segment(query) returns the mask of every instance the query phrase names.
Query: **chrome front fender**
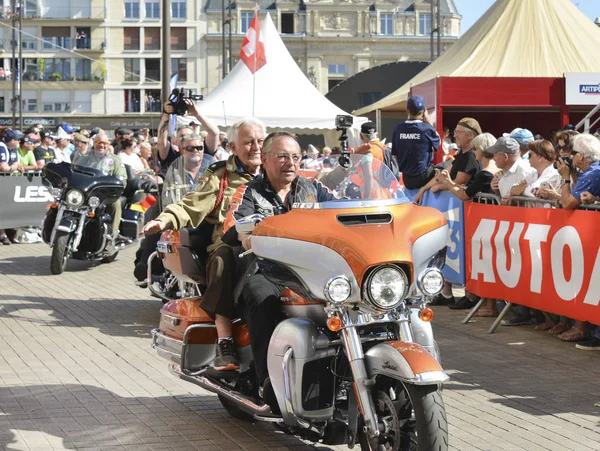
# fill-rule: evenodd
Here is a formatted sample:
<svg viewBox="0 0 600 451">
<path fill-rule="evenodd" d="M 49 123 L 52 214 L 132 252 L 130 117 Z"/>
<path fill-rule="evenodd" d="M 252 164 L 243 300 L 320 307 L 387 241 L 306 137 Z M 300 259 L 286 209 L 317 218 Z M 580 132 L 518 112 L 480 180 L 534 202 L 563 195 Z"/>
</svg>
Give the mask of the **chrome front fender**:
<svg viewBox="0 0 600 451">
<path fill-rule="evenodd" d="M 408 343 L 400 341 L 390 341 L 376 345 L 365 352 L 365 365 L 370 378 L 381 375 L 416 385 L 435 385 L 448 381 L 449 377 L 443 370 L 437 361 L 428 350 L 416 343 Z"/>
</svg>

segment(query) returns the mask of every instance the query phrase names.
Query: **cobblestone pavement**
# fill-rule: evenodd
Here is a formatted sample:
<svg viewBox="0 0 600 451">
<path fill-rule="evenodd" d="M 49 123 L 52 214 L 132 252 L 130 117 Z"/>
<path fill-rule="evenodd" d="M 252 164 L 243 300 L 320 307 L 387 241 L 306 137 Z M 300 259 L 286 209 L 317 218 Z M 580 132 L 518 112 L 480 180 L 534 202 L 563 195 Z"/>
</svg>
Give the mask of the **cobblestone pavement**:
<svg viewBox="0 0 600 451">
<path fill-rule="evenodd" d="M 123 252 L 113 264 L 70 261 L 67 272 L 60 276 L 49 275 L 49 249 L 45 244 L 0 246 L 0 448 L 15 450 L 172 450 L 304 450 L 325 449 L 276 432 L 270 425 L 246 423 L 230 418 L 213 395 L 169 375 L 165 363 L 150 347 L 150 329 L 157 324 L 161 303 L 133 284 L 131 272 L 134 249 Z M 580 351 L 542 332 L 534 332 L 530 327 L 502 328 L 493 335 L 485 334 L 491 320 L 482 318 L 466 326 L 459 323 L 463 313 L 437 306 L 434 327 L 442 353 L 444 366 L 453 379 L 444 389 L 452 449 L 461 450 L 600 450 L 600 408 L 593 405 L 600 402 L 600 353 Z"/>
</svg>

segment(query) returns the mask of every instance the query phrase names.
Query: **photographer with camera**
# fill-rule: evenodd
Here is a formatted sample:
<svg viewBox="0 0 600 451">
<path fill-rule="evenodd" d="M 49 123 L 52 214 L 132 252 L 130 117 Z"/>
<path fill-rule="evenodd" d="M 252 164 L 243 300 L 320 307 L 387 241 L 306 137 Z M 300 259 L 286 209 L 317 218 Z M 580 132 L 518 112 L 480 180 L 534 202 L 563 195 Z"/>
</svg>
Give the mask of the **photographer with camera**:
<svg viewBox="0 0 600 451">
<path fill-rule="evenodd" d="M 181 136 L 193 133 L 193 129 L 188 126 L 184 126 L 178 127 L 176 135 L 169 143 L 169 119 L 171 114 L 176 114 L 197 119 L 207 133 L 204 152 L 209 155 L 214 156 L 219 144 L 218 139 L 219 129 L 198 111 L 192 99 L 184 97 L 180 91 L 174 90 L 168 101 L 163 106 L 163 113 L 158 128 L 158 157 L 161 164 L 161 173 L 164 175 L 170 164 L 181 155 L 179 151 Z"/>
</svg>

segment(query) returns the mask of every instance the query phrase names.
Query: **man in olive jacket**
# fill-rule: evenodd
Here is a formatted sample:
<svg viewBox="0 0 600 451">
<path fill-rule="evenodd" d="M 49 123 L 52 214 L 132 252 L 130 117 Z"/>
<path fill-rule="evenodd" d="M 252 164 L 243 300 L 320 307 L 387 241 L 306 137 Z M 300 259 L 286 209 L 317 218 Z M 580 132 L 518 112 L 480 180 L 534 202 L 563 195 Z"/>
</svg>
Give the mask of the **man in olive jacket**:
<svg viewBox="0 0 600 451">
<path fill-rule="evenodd" d="M 212 234 L 212 244 L 208 247 L 207 274 L 207 287 L 200 305 L 208 313 L 215 318 L 218 338 L 216 357 L 213 365 L 215 370 L 222 371 L 235 370 L 239 368 L 233 343 L 231 322 L 234 306 L 233 292 L 235 283 L 236 259 L 233 249 L 222 242 L 223 226 L 233 195 L 237 189 L 260 175 L 262 146 L 265 136 L 265 126 L 256 118 L 248 118 L 240 121 L 231 127 L 228 136 L 233 154 L 227 160 L 213 164 L 200 178 L 195 190 L 187 194 L 185 198 L 176 204 L 169 205 L 157 219 L 147 223 L 142 231 L 148 234 L 156 233 L 166 230 L 178 230 L 188 227 L 197 227 L 204 221 L 214 226 Z"/>
</svg>

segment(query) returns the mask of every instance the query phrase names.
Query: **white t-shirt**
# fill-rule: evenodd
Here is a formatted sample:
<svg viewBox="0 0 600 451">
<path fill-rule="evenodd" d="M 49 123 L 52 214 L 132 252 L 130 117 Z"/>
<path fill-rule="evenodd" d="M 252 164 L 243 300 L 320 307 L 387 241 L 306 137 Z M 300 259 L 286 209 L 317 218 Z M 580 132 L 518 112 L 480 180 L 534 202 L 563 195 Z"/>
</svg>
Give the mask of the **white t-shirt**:
<svg viewBox="0 0 600 451">
<path fill-rule="evenodd" d="M 562 182 L 562 178 L 558 172 L 553 166 L 554 165 L 549 165 L 536 180 L 532 180 L 533 177 L 529 176 L 527 180 L 529 184 L 524 191 L 524 195 L 529 197 L 533 197 L 532 190 L 540 188 L 543 183 L 548 183 L 556 189 L 559 193 Z"/>
<path fill-rule="evenodd" d="M 537 171 L 531 167 L 528 161 L 518 158 L 511 168 L 507 171 L 504 172 L 503 176 L 499 179 L 498 186 L 500 192 L 500 196 L 504 198 L 509 196 L 512 187 L 521 183 L 526 180 L 531 180 L 531 183 L 537 179 Z"/>
<path fill-rule="evenodd" d="M 134 172 L 141 171 L 145 169 L 143 164 L 139 156 L 133 153 L 129 155 L 124 152 L 122 152 L 118 155 L 123 164 L 130 165 Z"/>
<path fill-rule="evenodd" d="M 55 162 L 58 163 L 64 162 L 71 163 L 70 157 L 62 150 L 57 147 L 53 149 L 55 156 Z"/>
</svg>

